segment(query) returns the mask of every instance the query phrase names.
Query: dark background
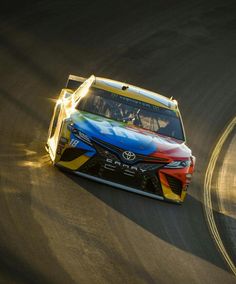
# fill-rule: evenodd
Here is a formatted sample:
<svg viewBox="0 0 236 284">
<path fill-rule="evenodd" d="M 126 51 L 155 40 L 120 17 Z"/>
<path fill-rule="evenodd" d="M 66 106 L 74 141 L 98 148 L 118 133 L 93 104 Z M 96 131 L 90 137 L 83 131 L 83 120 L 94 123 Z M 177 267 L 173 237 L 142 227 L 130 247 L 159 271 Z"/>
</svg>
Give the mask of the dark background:
<svg viewBox="0 0 236 284">
<path fill-rule="evenodd" d="M 235 116 L 236 94 L 236 6 L 235 1 L 205 1 L 201 0 L 159 1 L 70 1 L 45 1 L 3 2 L 0 8 L 0 171 L 0 283 L 221 283 L 235 283 L 235 279 L 229 271 L 209 234 L 202 206 L 204 173 L 212 150 L 225 125 Z M 65 174 L 52 167 L 44 148 L 54 101 L 70 74 L 86 77 L 93 74 L 131 83 L 177 99 L 182 113 L 189 145 L 197 159 L 197 166 L 193 182 L 184 206 L 176 206 L 92 182 L 69 174 Z"/>
</svg>

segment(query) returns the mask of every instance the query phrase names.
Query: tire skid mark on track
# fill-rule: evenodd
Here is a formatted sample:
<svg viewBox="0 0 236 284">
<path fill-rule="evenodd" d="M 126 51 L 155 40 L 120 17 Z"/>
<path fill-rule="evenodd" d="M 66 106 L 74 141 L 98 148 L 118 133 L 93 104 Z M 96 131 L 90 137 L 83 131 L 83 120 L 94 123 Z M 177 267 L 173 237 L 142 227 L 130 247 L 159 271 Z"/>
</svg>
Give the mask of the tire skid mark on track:
<svg viewBox="0 0 236 284">
<path fill-rule="evenodd" d="M 216 164 L 222 148 L 226 140 L 236 125 L 236 117 L 234 117 L 228 125 L 218 141 L 212 153 L 207 169 L 204 182 L 204 206 L 206 217 L 210 231 L 223 257 L 232 271 L 235 276 L 236 274 L 236 267 L 227 252 L 221 238 L 219 233 L 214 219 L 213 212 L 211 194 L 211 186 L 213 174 Z"/>
</svg>

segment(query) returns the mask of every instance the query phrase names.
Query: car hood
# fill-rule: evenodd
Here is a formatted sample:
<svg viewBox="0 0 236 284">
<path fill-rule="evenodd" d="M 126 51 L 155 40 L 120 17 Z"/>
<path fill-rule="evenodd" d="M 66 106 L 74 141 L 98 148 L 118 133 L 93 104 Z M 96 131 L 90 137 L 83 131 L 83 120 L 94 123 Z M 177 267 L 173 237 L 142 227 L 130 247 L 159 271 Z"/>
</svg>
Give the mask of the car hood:
<svg viewBox="0 0 236 284">
<path fill-rule="evenodd" d="M 161 135 L 156 134 L 150 131 L 145 130 L 126 123 L 120 122 L 115 121 L 110 119 L 93 114 L 82 111 L 77 111 L 71 115 L 71 117 L 76 127 L 76 128 L 88 135 L 90 139 L 98 139 L 123 149 L 135 152 L 137 154 L 145 155 L 149 156 L 166 158 L 179 159 L 187 159 L 191 154 L 191 150 L 181 141 L 168 137 Z"/>
</svg>

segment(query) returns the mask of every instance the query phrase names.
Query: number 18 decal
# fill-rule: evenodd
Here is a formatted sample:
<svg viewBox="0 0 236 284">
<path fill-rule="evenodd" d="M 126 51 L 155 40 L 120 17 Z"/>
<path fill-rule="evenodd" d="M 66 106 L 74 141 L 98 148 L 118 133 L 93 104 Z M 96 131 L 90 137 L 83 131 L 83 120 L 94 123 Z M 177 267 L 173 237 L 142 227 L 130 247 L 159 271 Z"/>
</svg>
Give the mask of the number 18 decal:
<svg viewBox="0 0 236 284">
<path fill-rule="evenodd" d="M 76 147 L 79 143 L 79 141 L 75 139 L 71 139 L 70 144 L 72 147 Z"/>
</svg>

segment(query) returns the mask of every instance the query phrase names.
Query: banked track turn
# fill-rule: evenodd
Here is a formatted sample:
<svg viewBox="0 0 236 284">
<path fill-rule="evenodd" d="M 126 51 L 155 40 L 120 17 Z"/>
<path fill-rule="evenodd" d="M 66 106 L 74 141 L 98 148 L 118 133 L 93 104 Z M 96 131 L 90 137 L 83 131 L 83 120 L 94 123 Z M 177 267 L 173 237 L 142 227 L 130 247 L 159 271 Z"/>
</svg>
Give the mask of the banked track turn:
<svg viewBox="0 0 236 284">
<path fill-rule="evenodd" d="M 234 1 L 155 1 L 99 1 L 69 1 L 27 1 L 11 6 L 7 4 L 1 8 L 0 53 L 0 122 L 0 171 L 0 283 L 220 283 L 235 283 L 235 278 L 228 268 L 210 235 L 203 210 L 203 191 L 204 177 L 211 153 L 223 128 L 235 115 L 236 98 L 235 94 L 236 38 L 236 9 Z M 197 158 L 197 170 L 187 200 L 183 206 L 175 206 L 95 183 L 60 171 L 52 167 L 44 148 L 48 125 L 53 106 L 52 102 L 70 73 L 85 76 L 93 74 L 127 82 L 177 98 L 183 114 L 189 144 Z"/>
</svg>

